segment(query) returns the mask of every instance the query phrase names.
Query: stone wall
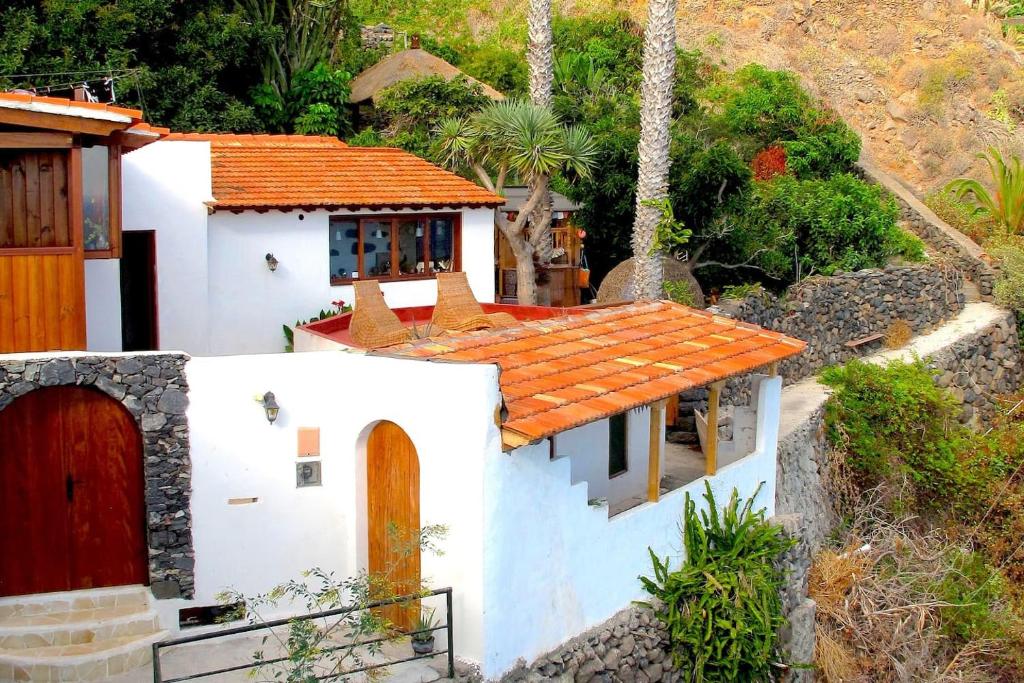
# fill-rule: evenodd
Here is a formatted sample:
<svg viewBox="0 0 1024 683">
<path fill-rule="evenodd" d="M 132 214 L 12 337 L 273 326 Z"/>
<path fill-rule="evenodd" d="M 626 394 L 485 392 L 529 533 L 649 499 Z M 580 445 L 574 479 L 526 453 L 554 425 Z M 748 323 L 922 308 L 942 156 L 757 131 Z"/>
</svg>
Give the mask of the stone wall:
<svg viewBox="0 0 1024 683">
<path fill-rule="evenodd" d="M 777 464 L 776 514 L 783 515 L 803 514 L 802 535 L 812 554 L 821 548 L 824 542 L 837 526 L 839 519 L 823 483 L 827 474 L 827 444 L 824 426 L 824 406 L 818 405 L 809 415 L 797 417 L 798 423 L 792 430 L 780 435 Z"/>
<path fill-rule="evenodd" d="M 187 356 L 180 354 L 143 354 L 111 356 L 78 355 L 66 357 L 54 356 L 39 359 L 0 357 L 0 411 L 16 399 L 40 387 L 75 385 L 91 387 L 119 401 L 136 419 L 143 441 L 143 449 L 150 577 L 153 593 L 157 598 L 192 597 L 194 590 L 194 553 L 192 543 L 190 506 L 191 474 L 188 427 L 186 417 L 188 387 L 184 372 Z"/>
<path fill-rule="evenodd" d="M 802 514 L 778 515 L 771 520 L 782 527 L 783 534 L 795 542 L 792 548 L 782 555 L 775 564 L 786 578 L 786 583 L 780 594 L 783 614 L 787 621 L 779 630 L 779 646 L 785 663 L 789 665 L 779 676 L 779 680 L 788 683 L 803 683 L 815 680 L 814 671 L 806 667 L 814 662 L 816 603 L 808 597 L 809 576 L 813 555 L 805 527 L 809 516 Z"/>
<path fill-rule="evenodd" d="M 668 649 L 668 632 L 650 609 L 638 606 L 624 610 L 600 626 L 570 640 L 557 650 L 540 658 L 528 667 L 522 665 L 502 678 L 504 683 L 520 683 L 554 679 L 579 683 L 621 681 L 625 683 L 674 683 L 681 678 L 672 665 Z"/>
<path fill-rule="evenodd" d="M 997 274 L 991 260 L 981 247 L 940 218 L 919 200 L 914 193 L 897 180 L 882 171 L 867 159 L 859 162 L 859 170 L 865 179 L 882 187 L 894 197 L 900 209 L 904 225 L 924 241 L 931 252 L 938 254 L 964 273 L 968 279 L 976 284 L 983 300 L 991 300 L 992 290 Z"/>
<path fill-rule="evenodd" d="M 709 310 L 777 331 L 808 342 L 808 347 L 803 353 L 780 364 L 779 371 L 787 384 L 814 375 L 824 367 L 842 363 L 880 348 L 885 342 L 878 340 L 857 348 L 848 348 L 845 343 L 877 334 L 885 334 L 896 321 L 906 322 L 915 336 L 928 331 L 959 313 L 964 305 L 961 274 L 956 269 L 942 264 L 930 263 L 910 266 L 897 266 L 806 279 L 791 287 L 782 298 L 766 293 L 754 294 L 740 300 L 723 300 Z M 749 397 L 747 385 L 742 379 L 728 382 L 721 397 L 724 404 L 745 404 Z M 699 390 L 687 396 L 687 400 L 702 401 L 706 392 Z"/>
<path fill-rule="evenodd" d="M 954 343 L 927 357 L 929 365 L 934 369 L 939 386 L 949 389 L 963 404 L 962 421 L 966 423 L 985 422 L 999 410 L 998 396 L 1015 392 L 1024 386 L 1024 360 L 1014 315 L 1008 311 L 1002 318 L 974 334 L 961 338 Z"/>
</svg>

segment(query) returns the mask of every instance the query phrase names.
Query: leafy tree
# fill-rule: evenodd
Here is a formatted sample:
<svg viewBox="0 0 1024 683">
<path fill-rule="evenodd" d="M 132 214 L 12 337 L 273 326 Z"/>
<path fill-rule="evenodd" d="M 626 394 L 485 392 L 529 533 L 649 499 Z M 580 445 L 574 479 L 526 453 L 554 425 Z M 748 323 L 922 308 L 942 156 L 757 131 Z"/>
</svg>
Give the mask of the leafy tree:
<svg viewBox="0 0 1024 683">
<path fill-rule="evenodd" d="M 356 137 L 350 140 L 350 144 L 387 144 L 397 146 L 424 158 L 434 159 L 432 147 L 436 128 L 439 121 L 450 118 L 465 116 L 479 110 L 491 101 L 483 92 L 482 86 L 461 76 L 447 81 L 443 76 L 428 76 L 400 82 L 382 91 L 376 104 L 371 122 L 372 133 L 365 130 Z"/>
<path fill-rule="evenodd" d="M 477 46 L 469 51 L 459 62 L 458 67 L 467 74 L 491 86 L 508 97 L 517 98 L 525 96 L 528 91 L 528 70 L 521 52 L 505 48 L 494 43 Z"/>
<path fill-rule="evenodd" d="M 436 153 L 443 164 L 455 170 L 470 172 L 489 190 L 501 194 L 508 178 L 512 176 L 529 181 L 539 176 L 549 177 L 560 172 L 568 176 L 586 177 L 595 165 L 596 150 L 589 134 L 579 126 L 564 126 L 550 109 L 519 101 L 493 102 L 469 118 L 449 118 L 440 122 Z M 541 203 L 546 186 L 535 185 L 527 200 L 520 208 L 514 220 L 508 220 L 503 212 L 495 212 L 496 225 L 508 240 L 517 262 L 517 297 L 520 303 L 531 305 L 537 302 L 535 255 L 546 235 L 540 230 L 527 230 L 529 218 Z"/>
<path fill-rule="evenodd" d="M 977 155 L 985 161 L 989 169 L 992 183 L 996 189 L 994 195 L 979 181 L 969 178 L 958 178 L 947 185 L 947 189 L 953 193 L 960 200 L 969 199 L 974 203 L 976 215 L 988 218 L 1010 235 L 1024 235 L 1024 166 L 1018 156 L 1012 154 L 1008 163 L 996 148 L 990 147 L 987 153 Z"/>
</svg>

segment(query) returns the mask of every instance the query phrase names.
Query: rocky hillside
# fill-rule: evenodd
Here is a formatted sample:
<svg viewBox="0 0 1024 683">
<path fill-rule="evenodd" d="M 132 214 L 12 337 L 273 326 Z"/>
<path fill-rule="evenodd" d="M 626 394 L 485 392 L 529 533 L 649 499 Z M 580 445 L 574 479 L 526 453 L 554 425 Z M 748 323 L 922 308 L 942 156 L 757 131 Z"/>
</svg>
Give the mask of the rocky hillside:
<svg viewBox="0 0 1024 683">
<path fill-rule="evenodd" d="M 701 49 L 730 68 L 752 61 L 799 72 L 810 87 L 833 105 L 864 137 L 866 151 L 880 165 L 923 193 L 958 175 L 979 171 L 975 154 L 991 145 L 1020 153 L 1024 143 L 1019 126 L 1024 120 L 1024 59 L 1013 44 L 1002 37 L 999 23 L 961 0 L 680 0 L 680 42 Z"/>
</svg>

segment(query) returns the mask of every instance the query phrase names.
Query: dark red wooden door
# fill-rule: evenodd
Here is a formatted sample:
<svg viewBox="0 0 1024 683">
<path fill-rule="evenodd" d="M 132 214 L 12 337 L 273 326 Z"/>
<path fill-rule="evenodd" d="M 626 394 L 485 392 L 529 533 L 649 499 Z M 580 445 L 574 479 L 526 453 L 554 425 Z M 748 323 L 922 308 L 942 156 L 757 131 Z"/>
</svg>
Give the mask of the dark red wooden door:
<svg viewBox="0 0 1024 683">
<path fill-rule="evenodd" d="M 0 596 L 144 583 L 148 583 L 141 441 L 134 419 L 121 404 L 96 391 L 78 387 L 55 387 L 36 390 L 19 398 L 0 413 Z"/>
</svg>

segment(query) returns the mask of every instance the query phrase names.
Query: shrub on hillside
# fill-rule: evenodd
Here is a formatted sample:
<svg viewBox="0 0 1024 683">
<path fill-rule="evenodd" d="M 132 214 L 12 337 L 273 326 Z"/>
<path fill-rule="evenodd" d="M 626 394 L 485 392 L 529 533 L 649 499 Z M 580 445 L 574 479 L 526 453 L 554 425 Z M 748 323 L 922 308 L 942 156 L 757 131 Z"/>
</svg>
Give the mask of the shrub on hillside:
<svg viewBox="0 0 1024 683">
<path fill-rule="evenodd" d="M 668 628 L 673 659 L 685 680 L 716 682 L 736 681 L 767 682 L 773 680 L 773 663 L 778 662 L 777 631 L 785 623 L 779 592 L 786 578 L 773 562 L 793 544 L 779 533 L 781 528 L 766 521 L 764 508 L 755 513 L 752 506 L 760 488 L 741 506 L 735 488 L 727 506 L 721 510 L 707 481 L 705 497 L 709 511 L 697 514 L 694 501 L 686 495 L 683 529 L 685 560 L 678 570 L 670 570 L 668 558 L 661 560 L 651 550 L 654 578 L 641 577 L 643 588 L 656 599 L 657 616 Z"/>
<path fill-rule="evenodd" d="M 996 238 L 987 244 L 989 253 L 1000 261 L 1000 276 L 995 285 L 994 292 L 997 302 L 1015 311 L 1019 314 L 1024 313 L 1024 236 Z"/>
<path fill-rule="evenodd" d="M 859 158 L 861 150 L 861 141 L 859 135 L 850 128 L 845 122 L 832 112 L 825 112 L 799 129 L 795 139 L 780 143 L 786 152 L 789 171 L 795 176 L 802 179 L 817 178 L 828 178 L 834 175 L 851 172 Z"/>
<path fill-rule="evenodd" d="M 786 152 L 784 148 L 778 145 L 772 145 L 758 152 L 752 161 L 751 166 L 755 180 L 762 181 L 767 181 L 777 176 L 786 174 L 787 170 L 787 161 Z"/>
<path fill-rule="evenodd" d="M 781 176 L 765 183 L 758 183 L 739 221 L 740 232 L 756 235 L 774 235 L 777 243 L 762 255 L 762 267 L 776 277 L 792 281 L 815 274 L 830 275 L 837 271 L 852 271 L 883 266 L 894 256 L 916 261 L 923 259 L 923 248 L 919 240 L 897 226 L 898 210 L 894 202 L 878 188 L 845 173 L 826 180 L 799 180 L 789 176 Z"/>
<path fill-rule="evenodd" d="M 951 226 L 964 234 L 976 243 L 981 244 L 992 233 L 992 221 L 985 216 L 977 212 L 975 207 L 968 202 L 959 198 L 952 192 L 946 189 L 941 189 L 928 194 L 924 199 L 924 203 L 940 218 Z"/>
</svg>

